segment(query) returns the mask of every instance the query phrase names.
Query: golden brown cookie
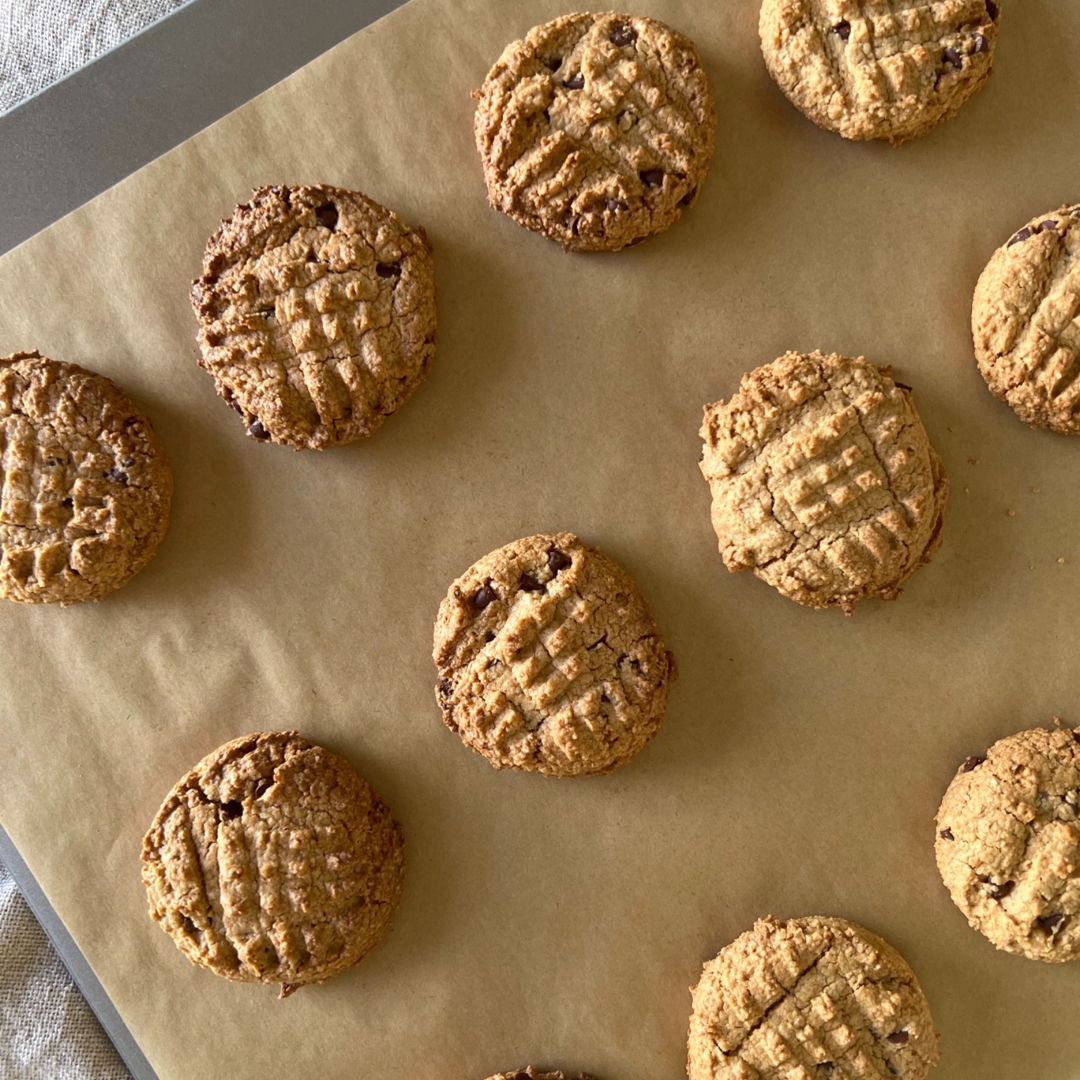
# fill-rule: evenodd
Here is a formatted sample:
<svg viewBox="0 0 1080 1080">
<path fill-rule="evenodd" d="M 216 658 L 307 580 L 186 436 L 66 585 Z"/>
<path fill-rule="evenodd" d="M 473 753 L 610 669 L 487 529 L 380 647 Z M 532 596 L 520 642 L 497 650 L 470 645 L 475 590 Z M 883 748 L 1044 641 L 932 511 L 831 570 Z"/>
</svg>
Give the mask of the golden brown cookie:
<svg viewBox="0 0 1080 1080">
<path fill-rule="evenodd" d="M 568 533 L 524 537 L 482 558 L 453 583 L 441 605 L 435 627 L 434 656 L 439 676 L 436 693 L 446 725 L 497 768 L 508 767 L 556 776 L 595 775 L 609 772 L 632 758 L 659 729 L 675 667 L 645 601 L 629 576 L 607 556 Z"/>
<path fill-rule="evenodd" d="M 78 366 L 54 361 L 31 352 L 0 358 L 0 553 L 0 597 L 27 603 L 72 603 L 100 599 L 123 585 L 149 561 L 166 531 L 173 484 L 165 453 L 148 420 L 113 381 Z"/>
<path fill-rule="evenodd" d="M 474 127 L 491 205 L 525 227 L 559 242 L 566 251 L 614 251 L 669 228 L 696 200 L 713 154 L 716 110 L 695 45 L 683 35 L 650 18 L 607 12 L 570 14 L 535 28 L 506 48 L 475 97 L 479 98 Z"/>
<path fill-rule="evenodd" d="M 973 927 L 985 935 L 997 948 L 1037 960 L 1056 962 L 1080 959 L 1080 730 L 1033 729 L 1002 739 L 987 751 L 986 757 L 969 757 L 959 769 L 946 792 L 937 816 L 936 859 L 941 876 L 953 899 Z"/>
<path fill-rule="evenodd" d="M 253 734 L 224 744 L 201 761 L 171 790 L 143 841 L 143 876 L 152 915 L 191 961 L 231 980 L 281 985 L 282 998 L 304 984 L 324 981 L 358 963 L 386 933 L 400 898 L 404 872 L 402 832 L 387 806 L 342 758 L 288 731 Z"/>
<path fill-rule="evenodd" d="M 239 207 L 207 243 L 203 275 L 192 284 L 191 301 L 200 322 L 201 365 L 213 376 L 218 394 L 242 416 L 249 437 L 302 449 L 320 449 L 369 436 L 412 395 L 427 373 L 434 354 L 436 326 L 434 277 L 429 244 L 423 230 L 411 228 L 396 214 L 358 192 L 321 185 L 264 187 L 256 190 L 251 202 Z"/>
<path fill-rule="evenodd" d="M 788 99 L 818 126 L 854 140 L 887 139 L 895 145 L 921 135 L 953 115 L 984 83 L 992 71 L 1001 8 L 995 0 L 908 0 L 900 5 L 890 0 L 763 0 L 759 23 L 762 51 L 768 70 Z"/>
<path fill-rule="evenodd" d="M 978 281 L 972 308 L 972 330 L 978 367 L 993 394 L 1010 406 L 1021 420 L 1032 426 L 1067 434 L 1080 434 L 1080 205 L 1066 206 L 1033 219 L 996 251 Z"/>
<path fill-rule="evenodd" d="M 691 1080 L 921 1080 L 939 1060 L 938 1040 L 926 1000 L 910 967 L 890 945 L 863 928 L 839 918 L 810 917 L 780 921 L 767 916 L 705 964 L 700 982 L 692 989 L 693 1005 L 688 1044 L 688 1075 Z"/>
<path fill-rule="evenodd" d="M 931 557 L 940 541 L 948 485 L 941 461 L 931 446 L 912 402 L 910 388 L 894 382 L 887 368 L 879 368 L 860 358 L 791 352 L 743 377 L 738 392 L 729 400 L 707 405 L 701 434 L 705 444 L 700 467 L 712 490 L 712 522 L 726 566 L 733 572 L 749 569 L 791 599 L 814 608 L 841 607 L 848 615 L 859 600 L 873 596 L 894 600 L 906 580 Z"/>
</svg>

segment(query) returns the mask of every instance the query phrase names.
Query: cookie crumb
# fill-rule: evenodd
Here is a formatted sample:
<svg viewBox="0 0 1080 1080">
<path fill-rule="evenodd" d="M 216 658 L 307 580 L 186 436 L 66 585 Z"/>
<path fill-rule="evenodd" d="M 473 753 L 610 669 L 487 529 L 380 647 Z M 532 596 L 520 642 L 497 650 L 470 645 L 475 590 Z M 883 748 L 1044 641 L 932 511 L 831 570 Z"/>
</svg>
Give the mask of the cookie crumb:
<svg viewBox="0 0 1080 1080">
<path fill-rule="evenodd" d="M 976 467 L 979 463 L 979 459 L 973 458 L 968 458 L 968 464 Z"/>
<path fill-rule="evenodd" d="M 1063 565 L 1066 564 L 1066 560 L 1064 557 L 1060 557 L 1056 560 L 1059 565 Z"/>
<path fill-rule="evenodd" d="M 1012 509 L 1008 509 L 1006 512 L 1007 516 L 1012 517 L 1016 517 L 1016 511 Z"/>
<path fill-rule="evenodd" d="M 1031 489 L 1032 493 L 1040 493 L 1040 488 L 1038 487 L 1034 487 Z"/>
</svg>

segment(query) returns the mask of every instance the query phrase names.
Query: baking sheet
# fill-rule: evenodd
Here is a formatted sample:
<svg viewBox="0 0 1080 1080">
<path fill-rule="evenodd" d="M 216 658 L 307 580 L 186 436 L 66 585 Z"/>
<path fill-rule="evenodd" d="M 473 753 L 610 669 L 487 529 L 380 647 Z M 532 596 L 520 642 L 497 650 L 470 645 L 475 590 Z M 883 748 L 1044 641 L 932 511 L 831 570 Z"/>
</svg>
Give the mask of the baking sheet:
<svg viewBox="0 0 1080 1080">
<path fill-rule="evenodd" d="M 150 414 L 171 456 L 178 486 L 169 534 L 149 568 L 106 602 L 81 608 L 0 609 L 0 818 L 162 1080 L 196 1075 L 262 1078 L 286 1072 L 472 1080 L 529 1062 L 593 1071 L 609 1080 L 680 1076 L 690 995 L 702 962 L 761 915 L 839 914 L 864 923 L 896 944 L 919 974 L 944 1040 L 940 1080 L 1002 1075 L 1074 1080 L 1080 1071 L 1080 965 L 1043 966 L 995 952 L 952 906 L 932 864 L 933 812 L 958 761 L 1012 730 L 1078 714 L 1078 441 L 1027 430 L 985 391 L 972 360 L 967 325 L 972 288 L 990 252 L 1019 224 L 1076 196 L 1080 10 L 1036 0 L 1006 11 L 995 78 L 949 125 L 903 149 L 847 144 L 807 123 L 768 81 L 756 45 L 756 3 L 664 0 L 641 7 L 698 41 L 720 108 L 717 156 L 697 207 L 670 233 L 616 256 L 568 256 L 487 209 L 467 98 L 508 40 L 567 8 L 538 2 L 415 0 L 0 260 L 0 353 L 31 347 L 116 377 Z M 207 235 L 255 183 L 317 180 L 357 187 L 425 226 L 435 245 L 440 351 L 425 387 L 369 442 L 316 455 L 253 444 L 195 364 L 194 321 L 185 298 Z M 288 725 L 346 755 L 391 804 L 405 828 L 409 874 L 404 902 L 388 939 L 352 973 L 278 1003 L 272 989 L 231 984 L 191 967 L 147 917 L 137 861 L 141 837 L 168 788 L 206 751 L 245 731 Z M 716 553 L 697 456 L 701 404 L 731 393 L 741 372 L 790 349 L 820 347 L 894 364 L 954 479 L 943 548 L 894 604 L 864 604 L 852 618 L 800 609 L 748 575 L 728 576 Z M 430 628 L 446 585 L 478 556 L 519 535 L 564 527 L 605 548 L 639 580 L 682 669 L 659 739 L 609 778 L 565 782 L 494 772 L 442 727 L 433 698 Z"/>
</svg>

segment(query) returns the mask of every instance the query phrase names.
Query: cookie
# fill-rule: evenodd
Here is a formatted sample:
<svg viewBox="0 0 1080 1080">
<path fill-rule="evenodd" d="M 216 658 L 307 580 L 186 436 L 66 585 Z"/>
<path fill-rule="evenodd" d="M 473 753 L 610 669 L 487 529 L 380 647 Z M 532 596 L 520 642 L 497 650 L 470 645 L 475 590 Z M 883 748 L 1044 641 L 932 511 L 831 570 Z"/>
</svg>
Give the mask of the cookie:
<svg viewBox="0 0 1080 1080">
<path fill-rule="evenodd" d="M 635 756 L 660 727 L 675 666 L 643 597 L 630 577 L 606 555 L 566 532 L 520 539 L 484 557 L 453 583 L 440 607 L 435 627 L 433 655 L 439 674 L 436 694 L 446 725 L 498 769 L 506 767 L 558 776 L 606 774 Z"/>
<path fill-rule="evenodd" d="M 231 980 L 281 985 L 281 998 L 300 987 L 341 973 L 362 959 L 386 932 L 401 896 L 404 869 L 402 832 L 386 805 L 341 757 L 299 737 L 296 731 L 257 733 L 226 743 L 205 758 L 175 786 L 163 804 L 143 842 L 142 873 L 152 915 L 189 960 Z"/>
<path fill-rule="evenodd" d="M 688 1047 L 688 1080 L 923 1080 L 939 1058 L 938 1040 L 925 997 L 911 969 L 892 947 L 862 927 L 838 918 L 811 917 L 780 921 L 767 916 L 725 948 L 704 969 L 693 995 Z"/>
<path fill-rule="evenodd" d="M 615 251 L 669 228 L 697 198 L 713 152 L 717 111 L 695 45 L 680 33 L 650 18 L 608 12 L 570 14 L 532 29 L 524 39 L 509 44 L 474 97 L 479 99 L 474 128 L 491 206 L 527 228 L 560 243 L 566 251 Z"/>
<path fill-rule="evenodd" d="M 0 597 L 26 603 L 74 603 L 99 599 L 121 587 L 149 561 L 166 531 L 173 484 L 164 450 L 147 419 L 112 380 L 76 365 L 54 361 L 31 351 L 0 358 L 0 431 L 2 455 L 0 490 Z"/>
<path fill-rule="evenodd" d="M 303 449 L 322 449 L 369 436 L 412 395 L 426 375 L 434 355 L 436 328 L 434 277 L 429 244 L 422 229 L 413 229 L 394 213 L 358 192 L 319 185 L 257 188 L 250 203 L 240 206 L 207 243 L 203 275 L 192 284 L 191 301 L 199 321 L 200 364 L 213 376 L 218 394 L 241 415 L 249 437 Z"/>
<path fill-rule="evenodd" d="M 972 310 L 972 329 L 978 368 L 993 394 L 1008 404 L 1022 421 L 1034 427 L 1067 434 L 1080 434 L 1080 205 L 1068 206 L 1033 219 L 995 252 L 977 283 Z"/>
<path fill-rule="evenodd" d="M 494 1075 L 488 1080 L 596 1080 L 596 1078 L 587 1073 L 565 1073 L 560 1070 L 549 1072 L 539 1072 L 531 1066 L 524 1069 Z"/>
<path fill-rule="evenodd" d="M 758 29 L 767 70 L 790 101 L 818 126 L 853 140 L 888 139 L 894 146 L 921 135 L 953 115 L 984 83 L 991 73 L 1001 11 L 996 0 L 911 0 L 898 5 L 887 0 L 763 0 Z"/>
<path fill-rule="evenodd" d="M 839 607 L 850 615 L 856 602 L 870 596 L 894 600 L 906 580 L 929 559 L 940 542 L 947 489 L 946 475 L 914 408 L 909 387 L 894 382 L 887 368 L 879 368 L 860 358 L 791 352 L 743 377 L 738 392 L 729 400 L 707 405 L 701 435 L 705 443 L 700 468 L 712 491 L 712 521 L 726 567 L 733 572 L 749 569 L 791 599 L 813 608 Z"/>
<path fill-rule="evenodd" d="M 936 859 L 944 884 L 972 927 L 984 934 L 998 949 L 1051 963 L 1080 958 L 1080 728 L 1055 730 L 1035 729 L 1004 738 L 989 748 L 985 757 L 970 757 L 963 763 L 946 791 L 937 816 Z"/>
</svg>

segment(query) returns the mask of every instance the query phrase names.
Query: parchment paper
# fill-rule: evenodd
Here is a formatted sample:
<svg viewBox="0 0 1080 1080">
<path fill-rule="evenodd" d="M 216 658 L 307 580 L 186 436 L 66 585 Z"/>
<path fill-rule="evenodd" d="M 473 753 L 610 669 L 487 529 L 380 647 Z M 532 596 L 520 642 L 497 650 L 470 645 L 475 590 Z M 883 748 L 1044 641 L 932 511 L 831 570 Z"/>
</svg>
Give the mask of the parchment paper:
<svg viewBox="0 0 1080 1080">
<path fill-rule="evenodd" d="M 161 1077 L 477 1079 L 530 1062 L 592 1071 L 609 1080 L 671 1080 L 683 1074 L 689 993 L 704 961 L 761 915 L 837 914 L 860 921 L 895 944 L 918 972 L 944 1040 L 938 1080 L 1075 1080 L 1080 1074 L 1080 964 L 1047 966 L 996 952 L 953 907 L 933 867 L 933 814 L 957 763 L 1001 736 L 1061 716 L 1080 722 L 1079 440 L 1029 431 L 987 393 L 973 362 L 967 321 L 974 282 L 993 249 L 1032 215 L 1078 198 L 1080 5 L 1038 0 L 1007 5 L 995 77 L 949 124 L 903 149 L 846 143 L 803 120 L 767 78 L 757 47 L 757 0 L 651 0 L 638 9 L 671 22 L 699 42 L 721 112 L 715 161 L 698 206 L 672 232 L 616 256 L 568 256 L 488 209 L 471 133 L 472 91 L 508 41 L 568 8 L 554 0 L 415 0 L 0 260 L 0 353 L 31 347 L 117 378 L 151 416 L 175 467 L 176 494 L 169 534 L 149 568 L 106 602 L 66 609 L 0 606 L 0 817 Z M 255 184 L 322 180 L 361 189 L 426 227 L 435 245 L 440 349 L 428 383 L 370 442 L 317 455 L 252 443 L 198 366 L 187 293 L 207 236 Z M 407 835 L 407 894 L 388 939 L 353 972 L 279 1003 L 272 988 L 232 984 L 190 966 L 147 916 L 138 862 L 141 837 L 170 786 L 207 751 L 246 731 L 293 726 L 348 757 L 395 809 Z M 701 405 L 732 392 L 741 373 L 790 349 L 820 347 L 896 365 L 954 481 L 942 550 L 893 604 L 865 603 L 852 618 L 801 609 L 749 575 L 729 576 L 717 555 L 698 460 Z M 638 579 L 682 668 L 662 733 L 631 765 L 604 779 L 561 781 L 494 771 L 441 725 L 433 694 L 431 623 L 448 583 L 480 555 L 523 534 L 566 528 L 603 547 Z"/>
</svg>

